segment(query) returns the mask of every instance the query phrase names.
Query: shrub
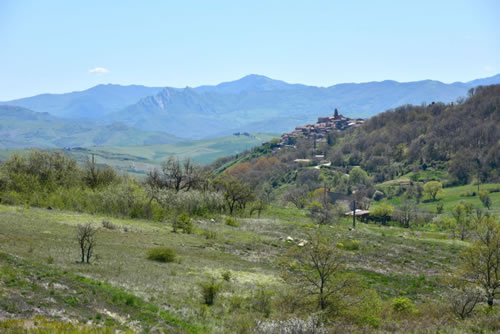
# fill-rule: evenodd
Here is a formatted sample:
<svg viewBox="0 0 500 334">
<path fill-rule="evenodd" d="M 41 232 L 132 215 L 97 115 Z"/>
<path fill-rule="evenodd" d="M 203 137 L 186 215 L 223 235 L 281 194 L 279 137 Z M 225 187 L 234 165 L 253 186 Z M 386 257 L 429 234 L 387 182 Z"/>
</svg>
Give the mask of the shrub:
<svg viewBox="0 0 500 334">
<path fill-rule="evenodd" d="M 107 220 L 103 220 L 102 222 L 102 226 L 107 229 L 112 230 L 116 229 L 116 225 L 114 225 L 111 221 Z"/>
<path fill-rule="evenodd" d="M 179 214 L 174 220 L 172 225 L 173 227 L 174 232 L 177 232 L 178 229 L 181 229 L 183 233 L 191 234 L 193 229 L 193 225 L 189 216 L 184 213 Z"/>
<path fill-rule="evenodd" d="M 203 282 L 199 284 L 202 293 L 203 299 L 204 304 L 210 306 L 214 304 L 217 295 L 220 291 L 222 287 L 222 284 L 217 282 L 213 277 L 209 282 Z"/>
<path fill-rule="evenodd" d="M 176 255 L 175 251 L 169 248 L 161 247 L 157 248 L 154 248 L 149 250 L 147 256 L 148 259 L 151 260 L 164 263 L 171 262 L 175 261 L 176 257 Z"/>
<path fill-rule="evenodd" d="M 229 282 L 231 280 L 232 276 L 232 275 L 231 271 L 227 270 L 222 273 L 222 277 L 225 281 Z"/>
<path fill-rule="evenodd" d="M 272 291 L 268 290 L 265 290 L 262 286 L 254 295 L 252 301 L 252 308 L 256 311 L 262 313 L 267 319 L 270 315 L 272 310 Z"/>
<path fill-rule="evenodd" d="M 442 203 L 438 203 L 436 206 L 436 213 L 439 214 L 443 213 L 444 208 L 444 204 Z"/>
<path fill-rule="evenodd" d="M 341 243 L 343 249 L 351 251 L 359 250 L 361 245 L 361 242 L 358 240 L 347 240 Z M 339 244 L 338 242 L 337 247 L 339 247 Z"/>
<path fill-rule="evenodd" d="M 225 222 L 226 225 L 233 227 L 238 227 L 239 225 L 240 224 L 236 221 L 237 220 L 231 217 L 228 217 Z"/>
<path fill-rule="evenodd" d="M 407 314 L 415 312 L 415 306 L 413 302 L 408 298 L 404 297 L 397 297 L 392 300 L 392 308 L 395 312 L 399 313 L 403 313 Z"/>
<path fill-rule="evenodd" d="M 329 331 L 322 325 L 318 319 L 314 317 L 311 317 L 306 320 L 295 318 L 284 320 L 258 321 L 255 329 L 254 333 L 261 334 L 268 334 L 291 333 L 306 333 L 325 334 Z"/>
<path fill-rule="evenodd" d="M 488 209 L 490 209 L 491 203 L 491 199 L 489 195 L 491 193 L 487 190 L 483 190 L 479 192 L 479 196 L 480 200 L 484 206 Z"/>
<path fill-rule="evenodd" d="M 207 229 L 203 229 L 205 230 L 202 230 L 202 234 L 207 240 L 210 239 L 214 240 L 217 239 L 217 233 L 215 231 L 211 231 Z"/>
</svg>

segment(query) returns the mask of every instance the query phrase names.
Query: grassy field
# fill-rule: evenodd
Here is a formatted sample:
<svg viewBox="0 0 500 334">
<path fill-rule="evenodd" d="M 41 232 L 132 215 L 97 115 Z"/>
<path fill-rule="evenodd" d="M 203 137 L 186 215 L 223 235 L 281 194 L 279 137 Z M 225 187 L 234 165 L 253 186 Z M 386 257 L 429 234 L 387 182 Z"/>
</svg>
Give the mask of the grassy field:
<svg viewBox="0 0 500 334">
<path fill-rule="evenodd" d="M 468 185 L 444 188 L 439 194 L 436 201 L 429 201 L 424 197 L 423 201 L 417 205 L 420 208 L 431 212 L 436 213 L 436 206 L 443 204 L 443 214 L 450 214 L 454 207 L 461 202 L 468 203 L 477 208 L 484 208 L 477 194 L 477 185 L 470 184 Z M 500 214 L 500 191 L 492 191 L 500 189 L 500 184 L 484 184 L 480 185 L 480 190 L 490 190 L 491 208 L 490 213 L 497 215 Z M 386 201 L 396 206 L 400 204 L 402 200 L 402 196 L 398 196 Z M 379 203 L 373 203 L 375 206 Z M 475 196 L 471 196 L 474 192 Z"/>
<path fill-rule="evenodd" d="M 138 175 L 143 175 L 151 169 L 159 165 L 171 155 L 173 155 L 181 159 L 189 157 L 195 162 L 202 164 L 208 164 L 216 160 L 217 158 L 237 154 L 247 149 L 250 149 L 279 135 L 257 133 L 253 133 L 248 136 L 230 136 L 198 140 L 179 142 L 172 144 L 141 146 L 98 146 L 82 148 L 75 148 L 63 151 L 80 162 L 85 161 L 91 154 L 95 155 L 99 164 L 106 164 L 115 168 L 120 171 Z M 26 155 L 29 150 L 0 150 L 0 160 L 5 160 L 12 154 L 16 152 Z"/>
<path fill-rule="evenodd" d="M 126 220 L 61 211 L 10 206 L 0 206 L 0 291 L 3 301 L 0 305 L 0 319 L 16 318 L 29 319 L 36 315 L 50 318 L 78 320 L 92 326 L 105 324 L 113 328 L 150 329 L 159 323 L 175 332 L 244 332 L 244 327 L 256 319 L 262 319 L 280 312 L 272 310 L 270 315 L 259 308 L 259 291 L 264 291 L 272 296 L 273 310 L 278 309 L 287 287 L 281 277 L 278 262 L 292 244 L 282 240 L 288 236 L 307 240 L 312 232 L 318 229 L 301 210 L 271 207 L 261 219 L 240 218 L 236 227 L 226 225 L 224 216 L 196 219 L 194 234 L 173 233 L 170 224 L 138 220 Z M 356 275 L 366 288 L 374 289 L 382 299 L 387 301 L 396 296 L 406 296 L 418 303 L 439 300 L 443 285 L 442 278 L 452 271 L 457 262 L 457 255 L 466 243 L 449 239 L 448 233 L 415 231 L 396 227 L 360 224 L 356 230 L 349 231 L 350 220 L 343 220 L 334 225 L 323 227 L 321 233 L 341 243 L 359 242 L 359 247 L 344 250 L 348 271 Z M 78 264 L 78 248 L 74 238 L 77 224 L 87 222 L 99 227 L 95 261 L 89 265 Z M 214 306 L 208 307 L 203 304 L 199 285 L 212 279 L 223 282 L 222 291 Z M 172 263 L 157 263 L 146 259 L 147 250 L 161 245 L 174 249 L 178 255 L 178 260 Z M 111 220 L 116 229 L 105 229 L 101 223 L 103 219 Z M 221 278 L 225 275 L 231 277 L 227 282 Z"/>
</svg>

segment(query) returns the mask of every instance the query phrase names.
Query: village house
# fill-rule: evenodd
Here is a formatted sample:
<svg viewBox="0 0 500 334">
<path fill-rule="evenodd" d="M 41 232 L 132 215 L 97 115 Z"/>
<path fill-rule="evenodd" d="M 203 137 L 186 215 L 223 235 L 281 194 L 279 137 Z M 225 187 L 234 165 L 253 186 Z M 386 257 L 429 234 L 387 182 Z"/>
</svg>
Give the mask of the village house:
<svg viewBox="0 0 500 334">
<path fill-rule="evenodd" d="M 319 117 L 317 123 L 305 125 L 306 126 L 297 126 L 294 131 L 282 135 L 280 139 L 280 145 L 282 146 L 293 145 L 296 138 L 303 137 L 317 141 L 321 141 L 325 140 L 329 132 L 336 130 L 339 131 L 343 131 L 349 128 L 361 125 L 365 121 L 362 119 L 353 119 L 340 115 L 336 108 L 333 116 Z"/>
</svg>

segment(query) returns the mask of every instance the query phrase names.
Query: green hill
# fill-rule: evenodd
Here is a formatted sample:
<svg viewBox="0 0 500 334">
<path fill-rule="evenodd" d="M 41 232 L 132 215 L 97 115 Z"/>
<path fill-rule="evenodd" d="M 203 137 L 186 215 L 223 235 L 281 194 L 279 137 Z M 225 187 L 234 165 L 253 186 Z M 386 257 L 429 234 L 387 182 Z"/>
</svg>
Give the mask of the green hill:
<svg viewBox="0 0 500 334">
<path fill-rule="evenodd" d="M 59 118 L 46 113 L 39 113 L 21 107 L 11 106 L 0 106 L 0 148 L 7 149 L 29 147 L 40 148 L 71 147 L 105 145 L 119 146 L 128 145 L 146 145 L 166 143 L 174 143 L 180 140 L 174 136 L 159 132 L 152 132 L 135 129 L 120 123 L 115 123 L 108 125 L 99 125 L 91 121 L 78 121 Z"/>
</svg>

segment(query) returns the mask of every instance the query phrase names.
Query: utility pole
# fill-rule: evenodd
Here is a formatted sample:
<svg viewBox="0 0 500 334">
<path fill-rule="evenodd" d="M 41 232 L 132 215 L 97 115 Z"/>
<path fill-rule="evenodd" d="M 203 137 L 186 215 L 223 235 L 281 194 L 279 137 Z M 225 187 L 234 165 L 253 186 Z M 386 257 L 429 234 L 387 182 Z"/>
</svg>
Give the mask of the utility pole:
<svg viewBox="0 0 500 334">
<path fill-rule="evenodd" d="M 356 228 L 356 201 L 354 198 L 352 202 L 353 212 L 353 228 Z"/>
</svg>

